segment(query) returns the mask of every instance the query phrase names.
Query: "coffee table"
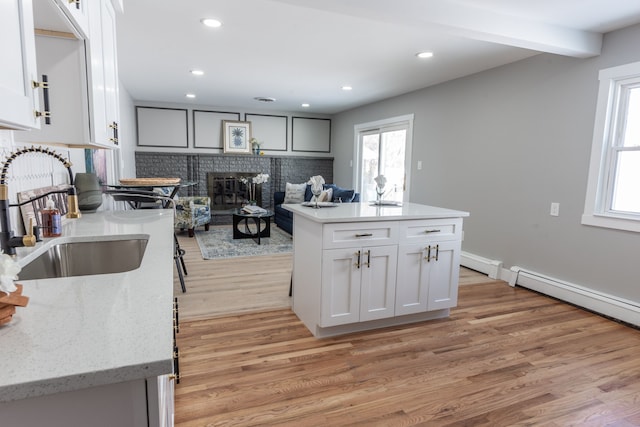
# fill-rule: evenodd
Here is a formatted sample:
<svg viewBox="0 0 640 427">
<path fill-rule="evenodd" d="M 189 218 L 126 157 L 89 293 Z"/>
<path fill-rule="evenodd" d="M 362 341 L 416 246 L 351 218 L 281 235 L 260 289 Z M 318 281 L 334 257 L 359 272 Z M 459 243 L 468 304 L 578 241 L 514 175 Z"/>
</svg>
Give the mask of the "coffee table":
<svg viewBox="0 0 640 427">
<path fill-rule="evenodd" d="M 241 209 L 236 209 L 233 213 L 233 239 L 239 239 L 252 238 L 259 246 L 261 243 L 261 237 L 270 237 L 271 218 L 275 215 L 273 211 L 267 210 L 263 213 L 259 213 L 251 214 L 247 213 Z M 255 230 L 251 230 L 249 226 L 251 221 L 255 226 Z M 244 230 L 240 230 L 242 221 L 244 224 Z M 261 224 L 264 224 L 264 228 L 261 229 Z"/>
</svg>

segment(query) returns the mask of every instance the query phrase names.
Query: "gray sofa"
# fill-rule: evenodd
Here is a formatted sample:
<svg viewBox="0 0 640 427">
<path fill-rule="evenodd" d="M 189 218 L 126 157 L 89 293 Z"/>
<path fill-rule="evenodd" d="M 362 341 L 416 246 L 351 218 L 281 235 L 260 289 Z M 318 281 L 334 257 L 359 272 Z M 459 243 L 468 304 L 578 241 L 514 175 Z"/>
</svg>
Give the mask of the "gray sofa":
<svg viewBox="0 0 640 427">
<path fill-rule="evenodd" d="M 285 191 L 276 191 L 274 194 L 274 222 L 279 227 L 290 234 L 293 234 L 293 214 L 282 207 L 285 197 Z M 332 201 L 337 201 L 339 197 L 344 202 L 360 202 L 360 194 L 352 190 L 343 189 L 333 184 L 324 184 L 325 189 L 329 188 L 333 188 L 333 194 Z M 309 184 L 307 186 L 305 196 L 305 201 L 311 201 L 312 195 Z"/>
</svg>

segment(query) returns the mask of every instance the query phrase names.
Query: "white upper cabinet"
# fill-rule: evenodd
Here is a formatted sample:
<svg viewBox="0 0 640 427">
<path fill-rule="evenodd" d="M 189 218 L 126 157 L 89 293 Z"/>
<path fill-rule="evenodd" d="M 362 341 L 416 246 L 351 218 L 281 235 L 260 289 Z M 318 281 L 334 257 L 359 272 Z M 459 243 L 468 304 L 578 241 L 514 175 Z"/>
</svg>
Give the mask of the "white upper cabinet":
<svg viewBox="0 0 640 427">
<path fill-rule="evenodd" d="M 33 83 L 38 81 L 36 65 L 32 5 L 30 0 L 0 1 L 0 46 L 3 58 L 3 64 L 0 68 L 0 128 L 9 129 L 33 129 L 39 127 L 39 122 L 36 117 L 36 112 L 40 109 Z"/>
<path fill-rule="evenodd" d="M 57 0 L 39 0 L 34 5 L 34 17 L 36 56 L 38 75 L 47 75 L 48 91 L 39 95 L 41 104 L 49 106 L 50 118 L 46 121 L 41 119 L 40 130 L 15 133 L 15 141 L 45 144 L 61 144 L 73 146 L 113 148 L 117 146 L 117 124 L 119 119 L 118 100 L 118 81 L 115 40 L 115 13 L 110 0 L 79 1 Z"/>
<path fill-rule="evenodd" d="M 49 117 L 41 118 L 41 126 L 39 130 L 20 132 L 14 132 L 15 141 L 42 144 L 84 145 L 90 144 L 89 129 L 90 120 L 87 98 L 85 45 L 85 41 L 72 38 L 36 35 L 37 64 L 39 73 L 48 79 L 48 91 L 41 91 L 41 105 L 49 109 Z"/>
<path fill-rule="evenodd" d="M 118 146 L 119 101 L 118 88 L 117 48 L 116 43 L 116 18 L 114 9 L 110 1 L 101 1 L 99 7 L 92 7 L 90 11 L 90 50 L 91 64 L 90 85 L 91 105 L 93 113 L 92 141 L 96 144 L 108 147 Z"/>
</svg>

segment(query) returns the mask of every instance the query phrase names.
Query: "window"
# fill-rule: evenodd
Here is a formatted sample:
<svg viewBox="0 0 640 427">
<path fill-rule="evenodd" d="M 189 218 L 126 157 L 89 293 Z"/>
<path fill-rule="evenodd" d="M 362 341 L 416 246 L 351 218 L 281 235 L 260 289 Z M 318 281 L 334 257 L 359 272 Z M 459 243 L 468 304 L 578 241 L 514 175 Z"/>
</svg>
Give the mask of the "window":
<svg viewBox="0 0 640 427">
<path fill-rule="evenodd" d="M 582 224 L 640 232 L 640 62 L 602 70 L 599 76 L 600 84 L 596 114 L 587 192 Z"/>
</svg>

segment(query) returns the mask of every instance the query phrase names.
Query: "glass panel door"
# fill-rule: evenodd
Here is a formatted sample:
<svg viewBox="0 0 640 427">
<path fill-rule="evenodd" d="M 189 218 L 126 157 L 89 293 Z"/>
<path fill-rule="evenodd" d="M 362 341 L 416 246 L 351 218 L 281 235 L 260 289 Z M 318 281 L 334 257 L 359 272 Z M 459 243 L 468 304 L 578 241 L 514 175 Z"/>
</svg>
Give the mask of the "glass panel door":
<svg viewBox="0 0 640 427">
<path fill-rule="evenodd" d="M 405 165 L 407 133 L 407 128 L 381 130 L 377 129 L 360 133 L 360 152 L 361 156 L 360 171 L 360 183 L 361 198 L 363 202 L 376 200 L 376 185 L 374 178 L 379 175 L 384 175 L 387 180 L 383 200 L 404 202 L 406 172 Z"/>
</svg>

